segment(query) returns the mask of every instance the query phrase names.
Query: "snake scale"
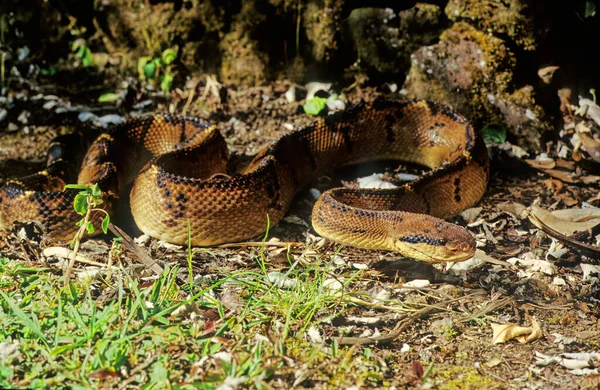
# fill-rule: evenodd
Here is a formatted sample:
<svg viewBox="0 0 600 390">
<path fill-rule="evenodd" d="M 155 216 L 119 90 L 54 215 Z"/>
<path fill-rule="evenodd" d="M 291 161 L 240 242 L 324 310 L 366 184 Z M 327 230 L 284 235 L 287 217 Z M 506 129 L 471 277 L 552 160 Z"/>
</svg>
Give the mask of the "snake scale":
<svg viewBox="0 0 600 390">
<path fill-rule="evenodd" d="M 426 101 L 394 101 L 378 99 L 373 102 L 356 104 L 345 110 L 320 118 L 311 124 L 284 135 L 264 148 L 242 172 L 228 172 L 228 147 L 218 128 L 198 118 L 160 115 L 131 119 L 100 135 L 92 144 L 83 159 L 78 177 L 78 184 L 98 183 L 105 196 L 104 208 L 110 213 L 114 210 L 118 195 L 127 183 L 134 180 L 130 195 L 131 211 L 138 228 L 150 236 L 176 244 L 186 244 L 189 223 L 193 246 L 208 246 L 254 238 L 266 232 L 268 217 L 272 226 L 283 218 L 297 193 L 317 178 L 340 166 L 375 160 L 396 159 L 432 168 L 414 181 L 394 189 L 364 189 L 334 188 L 323 193 L 313 207 L 312 220 L 314 230 L 323 237 L 357 247 L 397 251 L 406 256 L 426 262 L 460 261 L 472 257 L 476 246 L 472 235 L 463 228 L 443 220 L 457 214 L 479 201 L 485 191 L 489 174 L 489 164 L 485 144 L 466 119 L 446 106 Z M 54 240 L 69 240 L 77 229 L 74 223 L 81 218 L 73 211 L 72 203 L 77 190 L 64 190 L 65 170 L 63 155 L 68 147 L 58 139 L 49 146 L 47 169 L 18 180 L 8 180 L 0 190 L 0 228 L 9 229 L 16 222 L 38 222 Z"/>
</svg>

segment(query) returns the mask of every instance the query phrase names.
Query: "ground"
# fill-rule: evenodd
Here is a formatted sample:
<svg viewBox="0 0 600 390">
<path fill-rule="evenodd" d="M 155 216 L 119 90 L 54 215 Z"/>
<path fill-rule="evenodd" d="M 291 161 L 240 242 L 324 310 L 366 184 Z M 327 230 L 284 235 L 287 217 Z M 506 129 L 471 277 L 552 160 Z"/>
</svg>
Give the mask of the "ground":
<svg viewBox="0 0 600 390">
<path fill-rule="evenodd" d="M 476 208 L 453 220 L 471 230 L 478 242 L 477 261 L 447 269 L 415 262 L 392 253 L 345 248 L 319 238 L 310 227 L 310 211 L 315 198 L 308 189 L 301 193 L 284 221 L 255 243 L 213 248 L 188 248 L 170 245 L 143 237 L 131 245 L 100 237 L 83 242 L 71 283 L 64 283 L 63 270 L 67 262 L 56 245 L 47 241 L 31 227 L 17 227 L 2 236 L 0 247 L 0 387 L 182 388 L 290 388 L 360 388 L 364 387 L 409 388 L 598 388 L 600 377 L 594 370 L 599 360 L 595 354 L 579 358 L 577 369 L 563 367 L 558 359 L 542 366 L 537 361 L 569 352 L 598 353 L 600 316 L 597 278 L 580 264 L 595 261 L 570 249 L 557 256 L 557 242 L 542 232 L 528 218 L 527 209 L 534 204 L 547 210 L 599 204 L 597 183 L 563 182 L 538 169 L 536 163 L 515 156 L 508 143 L 490 143 L 492 174 L 486 195 Z M 40 170 L 48 141 L 58 134 L 74 130 L 96 132 L 104 114 L 133 115 L 168 111 L 201 116 L 217 123 L 239 160 L 246 160 L 278 136 L 312 120 L 301 108 L 303 101 L 287 101 L 285 94 L 293 84 L 285 80 L 254 88 L 233 88 L 208 77 L 167 95 L 143 91 L 135 81 L 109 92 L 137 89 L 116 102 L 96 103 L 96 97 L 105 92 L 89 85 L 75 93 L 55 85 L 12 85 L 8 130 L 0 135 L 0 181 Z M 347 168 L 310 186 L 319 190 L 342 184 L 352 185 L 357 177 L 385 171 L 388 178 L 396 173 L 398 163 Z M 542 329 L 525 344 L 512 339 L 495 345 L 492 324 L 511 324 Z M 388 88 L 358 85 L 347 91 L 350 102 L 390 93 Z M 578 177 L 592 177 L 585 165 Z M 132 226 L 125 228 L 134 237 L 139 235 Z M 87 112 L 97 116 L 81 123 Z M 421 168 L 404 167 L 417 175 Z M 570 164 L 566 172 L 576 171 Z"/>
</svg>

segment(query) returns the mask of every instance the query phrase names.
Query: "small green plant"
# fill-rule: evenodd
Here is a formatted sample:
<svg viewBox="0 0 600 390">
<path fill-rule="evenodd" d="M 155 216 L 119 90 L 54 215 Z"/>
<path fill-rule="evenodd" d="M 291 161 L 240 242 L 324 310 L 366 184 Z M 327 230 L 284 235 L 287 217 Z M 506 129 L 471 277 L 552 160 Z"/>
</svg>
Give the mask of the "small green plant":
<svg viewBox="0 0 600 390">
<path fill-rule="evenodd" d="M 319 97 L 315 97 L 305 102 L 303 106 L 304 111 L 308 114 L 314 116 L 318 115 L 325 109 L 327 100 L 326 98 Z"/>
<path fill-rule="evenodd" d="M 153 58 L 148 56 L 141 57 L 138 61 L 137 68 L 140 79 L 144 81 L 147 80 L 160 85 L 160 89 L 165 92 L 169 92 L 172 88 L 174 76 L 172 68 L 172 63 L 177 59 L 177 50 L 172 48 L 164 50 L 160 57 Z"/>
<path fill-rule="evenodd" d="M 103 203 L 102 192 L 97 184 L 89 185 L 70 184 L 65 186 L 65 189 L 77 189 L 81 190 L 75 197 L 73 203 L 74 210 L 84 217 L 75 224 L 80 227 L 69 245 L 73 250 L 73 254 L 66 272 L 66 283 L 68 283 L 71 270 L 73 266 L 80 247 L 81 240 L 86 232 L 90 235 L 96 231 L 92 219 L 92 212 L 100 212 L 104 214 L 104 218 L 102 219 L 101 228 L 105 235 L 108 230 L 108 226 L 110 222 L 110 217 L 106 210 L 97 207 Z"/>
<path fill-rule="evenodd" d="M 491 124 L 493 125 L 488 125 L 483 128 L 481 132 L 483 139 L 486 144 L 501 144 L 505 142 L 507 136 L 507 132 L 505 127 L 500 125 L 495 125 Z"/>
<path fill-rule="evenodd" d="M 585 18 L 589 18 L 595 16 L 596 12 L 596 6 L 594 2 L 590 1 L 586 1 L 585 5 L 584 16 Z"/>
<path fill-rule="evenodd" d="M 120 100 L 121 98 L 122 97 L 117 94 L 110 92 L 111 93 L 106 93 L 100 96 L 99 95 L 98 102 L 103 103 L 107 103 L 116 102 Z"/>
<path fill-rule="evenodd" d="M 76 53 L 76 57 L 80 59 L 83 67 L 89 67 L 95 65 L 94 59 L 92 53 L 85 40 L 80 38 L 74 41 L 71 47 L 71 51 Z"/>
</svg>

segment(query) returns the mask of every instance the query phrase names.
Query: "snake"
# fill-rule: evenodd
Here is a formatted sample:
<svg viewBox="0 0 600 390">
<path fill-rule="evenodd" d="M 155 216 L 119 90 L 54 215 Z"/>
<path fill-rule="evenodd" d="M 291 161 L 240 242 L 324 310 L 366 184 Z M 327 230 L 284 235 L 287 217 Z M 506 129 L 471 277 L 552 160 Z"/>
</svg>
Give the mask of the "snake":
<svg viewBox="0 0 600 390">
<path fill-rule="evenodd" d="M 88 148 L 78 170 L 77 183 L 83 185 L 97 184 L 102 191 L 104 211 L 112 215 L 126 186 L 131 184 L 129 196 L 131 213 L 136 224 L 142 232 L 154 238 L 181 245 L 190 244 L 194 246 L 212 246 L 257 238 L 283 219 L 298 193 L 316 180 L 339 167 L 377 160 L 399 160 L 428 168 L 415 180 L 394 188 L 366 189 L 342 187 L 329 189 L 320 195 L 312 209 L 312 228 L 321 236 L 332 241 L 360 248 L 393 251 L 416 260 L 432 263 L 467 260 L 475 254 L 475 238 L 463 227 L 446 220 L 475 205 L 485 193 L 489 176 L 489 161 L 486 147 L 481 137 L 463 116 L 445 105 L 423 100 L 391 100 L 380 98 L 373 101 L 351 104 L 347 109 L 325 115 L 270 142 L 244 167 L 232 167 L 227 143 L 217 126 L 203 119 L 166 114 L 157 114 L 129 119 L 100 134 Z M 33 222 L 42 228 L 50 239 L 68 241 L 79 228 L 75 224 L 82 218 L 72 208 L 78 189 L 64 189 L 71 163 L 67 157 L 70 150 L 77 147 L 58 137 L 48 147 L 47 164 L 44 170 L 19 179 L 7 180 L 0 189 L 0 229 L 8 230 L 18 222 Z"/>
</svg>

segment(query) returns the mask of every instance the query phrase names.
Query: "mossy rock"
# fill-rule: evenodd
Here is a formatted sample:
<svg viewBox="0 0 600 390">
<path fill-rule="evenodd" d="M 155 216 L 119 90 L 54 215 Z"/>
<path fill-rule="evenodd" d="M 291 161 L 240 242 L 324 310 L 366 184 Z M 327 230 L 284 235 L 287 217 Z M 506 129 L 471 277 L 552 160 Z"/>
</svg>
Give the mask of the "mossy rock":
<svg viewBox="0 0 600 390">
<path fill-rule="evenodd" d="M 435 5 L 422 3 L 418 3 L 413 7 L 396 14 L 391 8 L 358 8 L 353 10 L 344 22 L 344 35 L 345 43 L 353 47 L 362 67 L 384 74 L 400 75 L 405 73 L 410 63 L 409 56 L 417 47 L 434 42 L 440 31 L 440 23 L 441 9 Z"/>
<path fill-rule="evenodd" d="M 515 135 L 519 144 L 529 149 L 539 150 L 543 131 L 550 127 L 542 120 L 543 110 L 535 104 L 532 87 L 526 87 L 514 92 L 512 71 L 516 63 L 515 57 L 503 40 L 485 33 L 466 23 L 457 22 L 441 34 L 439 44 L 422 47 L 411 56 L 411 67 L 403 87 L 404 92 L 410 97 L 432 100 L 448 104 L 462 113 L 478 127 L 490 124 L 498 124 L 506 126 L 509 131 Z"/>
<path fill-rule="evenodd" d="M 481 31 L 498 36 L 505 35 L 518 46 L 526 50 L 534 50 L 540 37 L 538 31 L 542 30 L 536 28 L 534 16 L 539 7 L 531 1 L 523 0 L 450 0 L 446 6 L 445 12 L 449 19 L 455 21 L 464 21 L 471 24 Z"/>
<path fill-rule="evenodd" d="M 313 0 L 306 3 L 302 17 L 302 22 L 306 36 L 311 44 L 311 55 L 312 59 L 318 62 L 325 62 L 330 61 L 337 51 L 339 44 L 339 36 L 338 31 L 344 0 Z"/>
</svg>

